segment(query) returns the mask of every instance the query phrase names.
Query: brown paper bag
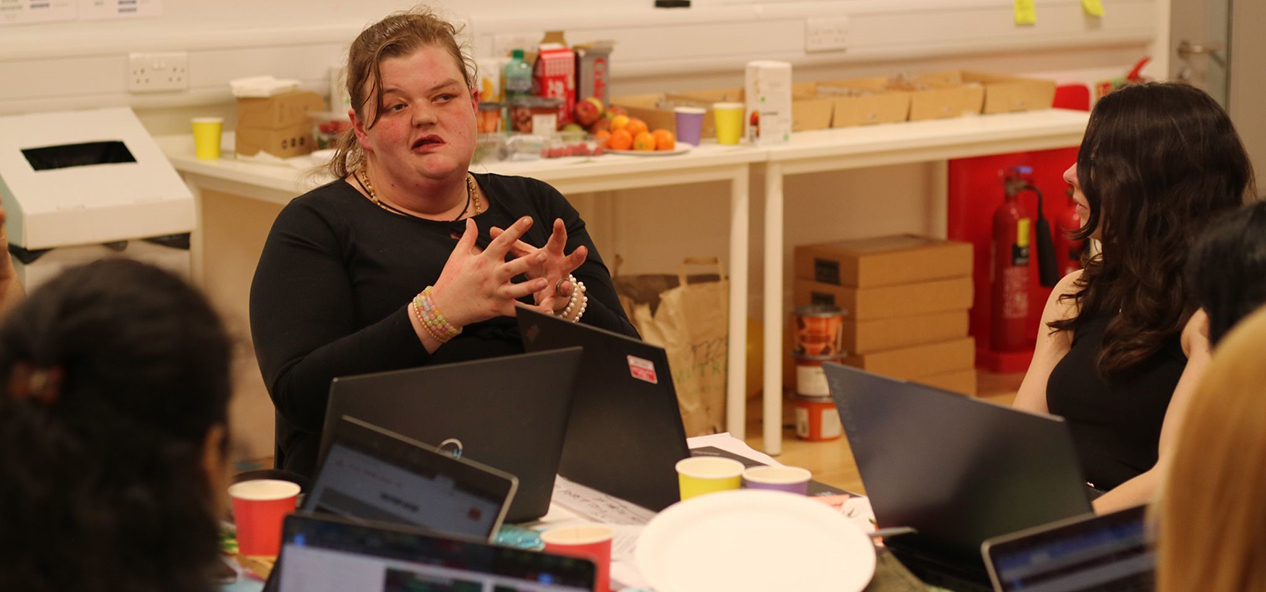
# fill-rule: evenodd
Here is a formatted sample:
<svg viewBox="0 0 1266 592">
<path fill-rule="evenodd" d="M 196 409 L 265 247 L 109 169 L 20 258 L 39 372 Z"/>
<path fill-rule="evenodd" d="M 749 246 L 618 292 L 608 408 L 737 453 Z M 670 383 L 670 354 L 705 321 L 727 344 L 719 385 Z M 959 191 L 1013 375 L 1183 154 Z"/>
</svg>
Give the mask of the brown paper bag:
<svg viewBox="0 0 1266 592">
<path fill-rule="evenodd" d="M 687 436 L 716 433 L 724 430 L 726 390 L 728 320 L 728 284 L 718 258 L 689 258 L 682 262 L 677 276 L 651 275 L 616 278 L 616 286 L 627 312 L 645 341 L 665 348 Z M 687 265 L 716 265 L 718 272 L 715 276 L 702 280 L 697 276 L 686 277 Z"/>
</svg>

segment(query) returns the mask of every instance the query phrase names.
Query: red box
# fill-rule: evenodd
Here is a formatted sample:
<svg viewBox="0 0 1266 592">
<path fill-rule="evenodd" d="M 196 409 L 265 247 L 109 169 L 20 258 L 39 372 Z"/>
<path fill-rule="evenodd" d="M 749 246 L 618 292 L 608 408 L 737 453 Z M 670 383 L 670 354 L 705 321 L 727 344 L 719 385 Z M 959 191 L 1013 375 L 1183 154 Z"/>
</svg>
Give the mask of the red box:
<svg viewBox="0 0 1266 592">
<path fill-rule="evenodd" d="M 563 103 L 559 106 L 558 123 L 559 128 L 574 121 L 573 112 L 576 102 L 576 60 L 574 52 L 561 43 L 545 43 L 540 46 L 538 55 L 534 68 L 534 84 L 541 97 L 561 99 Z"/>
</svg>

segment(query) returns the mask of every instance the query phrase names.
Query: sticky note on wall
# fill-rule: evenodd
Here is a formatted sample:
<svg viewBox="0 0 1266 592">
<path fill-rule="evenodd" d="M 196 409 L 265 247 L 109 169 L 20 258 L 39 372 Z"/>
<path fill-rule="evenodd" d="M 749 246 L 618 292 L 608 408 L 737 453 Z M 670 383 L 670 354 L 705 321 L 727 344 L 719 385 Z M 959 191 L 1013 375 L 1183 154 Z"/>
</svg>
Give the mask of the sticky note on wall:
<svg viewBox="0 0 1266 592">
<path fill-rule="evenodd" d="M 1081 0 L 1082 7 L 1086 14 L 1097 17 L 1101 17 L 1104 16 L 1104 10 L 1102 0 Z"/>
<path fill-rule="evenodd" d="M 1018 25 L 1032 25 L 1036 23 L 1036 19 L 1035 0 L 1014 0 L 1015 23 Z M 1084 2 L 1089 0 L 1082 0 Z"/>
</svg>

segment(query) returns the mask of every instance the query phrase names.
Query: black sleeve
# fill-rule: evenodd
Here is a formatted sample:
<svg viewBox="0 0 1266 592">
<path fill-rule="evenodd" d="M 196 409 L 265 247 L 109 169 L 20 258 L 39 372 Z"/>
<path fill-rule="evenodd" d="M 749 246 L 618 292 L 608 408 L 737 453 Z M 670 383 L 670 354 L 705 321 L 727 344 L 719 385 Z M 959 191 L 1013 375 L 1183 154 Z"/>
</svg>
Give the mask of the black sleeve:
<svg viewBox="0 0 1266 592">
<path fill-rule="evenodd" d="M 291 202 L 278 216 L 266 241 L 250 292 L 250 322 L 256 354 L 265 383 L 278 412 L 291 424 L 304 431 L 320 433 L 332 378 L 403 368 L 423 364 L 429 358 L 410 321 L 407 301 L 401 303 L 400 309 L 376 323 L 356 331 L 352 286 L 345 265 L 341 238 L 328 219 L 310 205 Z"/>
<path fill-rule="evenodd" d="M 640 339 L 639 335 L 627 316 L 620 302 L 611 276 L 587 231 L 585 223 L 579 214 L 561 193 L 546 183 L 536 182 L 543 201 L 543 211 L 547 213 L 546 228 L 551 228 L 555 218 L 563 219 L 567 231 L 568 239 L 565 252 L 569 254 L 581 245 L 588 249 L 587 260 L 572 274 L 585 285 L 588 299 L 587 308 L 580 322 Z"/>
</svg>

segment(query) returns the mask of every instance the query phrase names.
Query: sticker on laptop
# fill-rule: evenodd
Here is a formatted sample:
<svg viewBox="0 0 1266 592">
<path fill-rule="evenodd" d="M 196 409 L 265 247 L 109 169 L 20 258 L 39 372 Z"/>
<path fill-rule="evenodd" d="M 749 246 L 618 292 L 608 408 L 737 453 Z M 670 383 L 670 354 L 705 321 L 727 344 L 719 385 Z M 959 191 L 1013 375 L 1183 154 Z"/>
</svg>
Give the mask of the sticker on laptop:
<svg viewBox="0 0 1266 592">
<path fill-rule="evenodd" d="M 652 384 L 658 384 L 657 376 L 654 363 L 649 360 L 636 357 L 629 354 L 627 357 L 630 373 L 633 378 Z"/>
</svg>

